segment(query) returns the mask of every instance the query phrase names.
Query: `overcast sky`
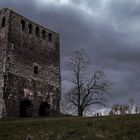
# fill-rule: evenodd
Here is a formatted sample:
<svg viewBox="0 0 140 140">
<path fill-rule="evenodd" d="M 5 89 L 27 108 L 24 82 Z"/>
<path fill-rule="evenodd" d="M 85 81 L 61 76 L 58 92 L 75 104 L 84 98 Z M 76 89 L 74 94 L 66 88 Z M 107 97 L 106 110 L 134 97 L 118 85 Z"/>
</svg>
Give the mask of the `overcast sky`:
<svg viewBox="0 0 140 140">
<path fill-rule="evenodd" d="M 16 11 L 24 16 L 33 20 L 38 23 L 43 25 L 55 31 L 60 33 L 61 37 L 61 62 L 67 57 L 75 50 L 82 48 L 84 48 L 91 57 L 94 66 L 102 67 L 107 75 L 109 80 L 113 83 L 110 92 L 109 100 L 109 104 L 122 103 L 127 103 L 129 98 L 134 98 L 136 103 L 140 103 L 140 0 L 0 0 L 0 7 L 7 7 Z M 65 79 L 65 72 L 63 73 L 64 70 L 62 69 L 63 80 L 62 78 L 63 85 L 67 86 L 67 82 Z"/>
</svg>

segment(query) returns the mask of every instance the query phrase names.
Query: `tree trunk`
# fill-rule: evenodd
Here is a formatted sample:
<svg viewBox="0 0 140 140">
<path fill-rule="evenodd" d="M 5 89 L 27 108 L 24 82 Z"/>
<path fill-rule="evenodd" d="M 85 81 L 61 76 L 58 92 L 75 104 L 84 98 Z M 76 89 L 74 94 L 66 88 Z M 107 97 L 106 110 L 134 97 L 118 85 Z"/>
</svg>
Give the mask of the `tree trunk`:
<svg viewBox="0 0 140 140">
<path fill-rule="evenodd" d="M 83 111 L 82 107 L 78 107 L 78 116 L 83 116 Z"/>
</svg>

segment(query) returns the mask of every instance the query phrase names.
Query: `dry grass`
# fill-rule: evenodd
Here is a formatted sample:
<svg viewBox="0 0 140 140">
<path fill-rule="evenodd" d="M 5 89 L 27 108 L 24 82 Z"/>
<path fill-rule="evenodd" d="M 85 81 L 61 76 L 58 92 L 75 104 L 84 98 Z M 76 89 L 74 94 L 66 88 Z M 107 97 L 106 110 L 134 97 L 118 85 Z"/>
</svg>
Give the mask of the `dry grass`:
<svg viewBox="0 0 140 140">
<path fill-rule="evenodd" d="M 120 116 L 98 117 L 91 117 L 87 118 L 75 117 L 69 117 L 49 118 L 30 118 L 22 119 L 20 118 L 0 119 L 0 140 L 140 140 L 140 115 L 127 115 L 125 116 Z"/>
</svg>

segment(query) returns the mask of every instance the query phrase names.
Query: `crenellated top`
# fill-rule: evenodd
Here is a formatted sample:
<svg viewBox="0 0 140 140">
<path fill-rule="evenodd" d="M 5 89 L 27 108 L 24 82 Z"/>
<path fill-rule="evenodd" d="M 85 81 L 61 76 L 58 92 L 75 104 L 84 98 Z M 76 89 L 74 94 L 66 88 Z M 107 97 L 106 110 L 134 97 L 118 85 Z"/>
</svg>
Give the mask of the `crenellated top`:
<svg viewBox="0 0 140 140">
<path fill-rule="evenodd" d="M 0 10 L 0 14 L 1 12 L 4 13 L 8 11 L 15 14 L 19 17 L 20 17 L 19 23 L 20 21 L 20 27 L 21 31 L 23 31 L 31 35 L 31 34 L 35 36 L 40 39 L 46 40 L 50 43 L 52 43 L 55 38 L 54 36 L 59 36 L 59 34 L 53 31 L 38 24 L 32 21 L 27 18 L 22 16 L 23 15 L 20 15 L 14 11 L 7 8 L 4 8 Z M 5 27 L 6 26 L 6 22 L 7 20 L 5 16 L 2 16 L 2 18 L 0 18 L 0 29 Z"/>
</svg>

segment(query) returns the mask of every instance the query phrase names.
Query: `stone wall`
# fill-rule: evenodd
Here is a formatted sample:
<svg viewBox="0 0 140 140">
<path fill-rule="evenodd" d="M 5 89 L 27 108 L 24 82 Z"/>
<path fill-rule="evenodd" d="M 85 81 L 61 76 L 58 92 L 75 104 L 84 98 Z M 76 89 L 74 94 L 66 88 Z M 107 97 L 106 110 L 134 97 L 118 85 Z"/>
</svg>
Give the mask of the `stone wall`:
<svg viewBox="0 0 140 140">
<path fill-rule="evenodd" d="M 3 99 L 4 89 L 5 84 L 5 80 L 6 64 L 6 60 L 7 50 L 6 52 L 7 48 L 7 41 L 8 43 L 7 37 L 9 26 L 9 21 L 10 11 L 6 9 L 2 9 L 0 12 L 0 117 L 7 115 L 5 114 L 6 112 L 5 103 Z M 4 19 L 4 17 L 5 18 L 5 20 L 5 22 Z M 3 20 L 4 22 L 3 24 Z M 8 17 L 6 18 L 5 17 Z"/>
<path fill-rule="evenodd" d="M 7 34 L 5 38 L 7 42 L 6 47 L 6 54 L 5 75 L 3 79 L 1 76 L 0 80 L 5 79 L 4 84 L 5 82 L 4 91 L 4 98 L 8 116 L 20 116 L 20 103 L 24 100 L 30 100 L 31 104 L 30 111 L 30 116 L 38 116 L 39 108 L 42 102 L 47 102 L 50 106 L 51 112 L 59 113 L 60 88 L 60 62 L 59 57 L 60 59 L 59 48 L 59 34 L 54 32 L 39 25 L 19 15 L 13 11 L 6 10 L 10 12 L 9 16 L 5 16 L 9 24 L 5 28 Z M 4 63 L 4 58 L 1 57 L 1 59 Z M 0 46 L 0 49 L 2 49 L 2 46 Z"/>
</svg>

